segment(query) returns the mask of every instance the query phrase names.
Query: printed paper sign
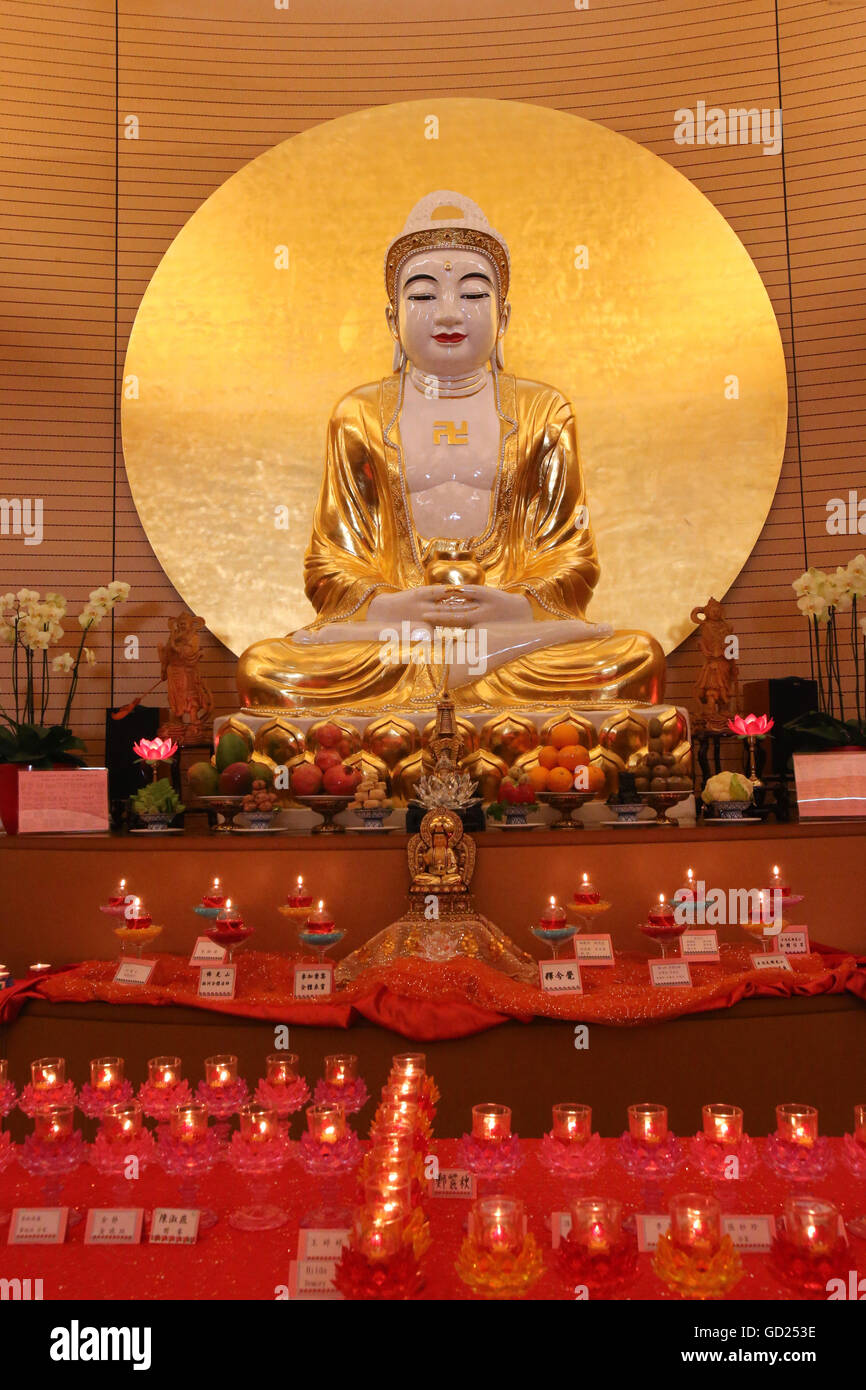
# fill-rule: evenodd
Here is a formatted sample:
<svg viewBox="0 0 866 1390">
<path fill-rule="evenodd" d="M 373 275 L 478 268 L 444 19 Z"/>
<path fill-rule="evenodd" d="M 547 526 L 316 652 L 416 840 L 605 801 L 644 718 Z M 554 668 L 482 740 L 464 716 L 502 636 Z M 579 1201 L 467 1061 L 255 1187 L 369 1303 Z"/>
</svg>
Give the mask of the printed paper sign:
<svg viewBox="0 0 866 1390">
<path fill-rule="evenodd" d="M 332 1301 L 342 1300 L 343 1295 L 334 1289 L 332 1280 L 334 1261 L 330 1259 L 306 1259 L 291 1261 L 289 1276 L 289 1298 L 305 1301 L 313 1300 Z"/>
<path fill-rule="evenodd" d="M 208 966 L 204 964 L 200 970 L 199 981 L 197 993 L 200 998 L 220 998 L 233 999 L 235 995 L 237 967 L 233 965 Z"/>
<path fill-rule="evenodd" d="M 558 994 L 583 994 L 580 967 L 577 962 L 565 959 L 539 960 L 540 987 L 543 991 Z"/>
<path fill-rule="evenodd" d="M 776 969 L 793 973 L 793 969 L 786 956 L 778 953 L 751 955 L 750 958 L 753 968 L 757 970 L 771 970 Z"/>
<path fill-rule="evenodd" d="M 16 1208 L 12 1211 L 7 1244 L 62 1244 L 65 1238 L 69 1212 L 68 1207 L 56 1208 Z"/>
<path fill-rule="evenodd" d="M 124 959 L 119 962 L 112 982 L 130 985 L 143 985 L 148 983 L 157 964 L 157 960 L 135 959 Z"/>
<path fill-rule="evenodd" d="M 777 944 L 779 953 L 788 956 L 805 956 L 811 953 L 808 926 L 791 926 L 785 928 L 779 936 Z"/>
<path fill-rule="evenodd" d="M 440 1169 L 437 1178 L 428 1180 L 428 1195 L 432 1198 L 460 1198 L 475 1199 L 477 1190 L 477 1183 L 476 1176 L 466 1170 L 454 1169 Z"/>
<path fill-rule="evenodd" d="M 294 971 L 294 998 L 299 999 L 312 999 L 326 997 L 333 993 L 333 983 L 334 965 L 330 961 L 316 966 L 306 966 L 296 965 Z"/>
<path fill-rule="evenodd" d="M 720 957 L 718 935 L 714 929 L 686 931 L 680 939 L 680 948 L 682 957 L 696 961 L 720 963 Z"/>
<path fill-rule="evenodd" d="M 692 981 L 688 961 L 678 960 L 653 960 L 649 962 L 649 968 L 651 983 L 654 987 L 672 987 L 676 986 L 691 987 Z"/>
<path fill-rule="evenodd" d="M 82 767 L 74 770 L 18 771 L 19 834 L 34 833 L 102 832 L 109 830 L 108 799 L 108 773 L 106 768 Z"/>
<path fill-rule="evenodd" d="M 572 1225 L 572 1216 L 570 1212 L 560 1212 L 551 1213 L 551 1223 L 552 1249 L 558 1249 L 562 1240 L 570 1233 Z"/>
<path fill-rule="evenodd" d="M 331 1228 L 300 1228 L 298 1239 L 298 1262 L 309 1261 L 338 1260 L 344 1247 L 348 1244 L 351 1233 L 349 1229 Z"/>
<path fill-rule="evenodd" d="M 775 1221 L 772 1215 L 731 1215 L 722 1217 L 722 1229 L 724 1234 L 728 1234 L 736 1248 L 747 1252 L 762 1253 L 769 1252 L 775 1233 Z"/>
<path fill-rule="evenodd" d="M 670 1225 L 670 1216 L 663 1214 L 636 1214 L 635 1218 L 638 1249 L 641 1253 L 656 1250 L 661 1233 L 668 1230 Z"/>
<path fill-rule="evenodd" d="M 149 1243 L 178 1245 L 183 1244 L 194 1244 L 197 1240 L 201 1212 L 196 1209 L 183 1209 L 155 1208 L 153 1212 L 149 1237 Z"/>
<path fill-rule="evenodd" d="M 227 949 L 205 936 L 198 936 L 189 960 L 189 964 L 194 966 L 204 963 L 223 962 L 227 954 Z"/>
<path fill-rule="evenodd" d="M 576 958 L 583 966 L 615 966 L 615 958 L 611 934 L 587 934 L 575 938 Z"/>
<path fill-rule="evenodd" d="M 117 1244 L 140 1244 L 144 1215 L 143 1209 L 89 1209 L 83 1243 L 96 1245 Z"/>
</svg>

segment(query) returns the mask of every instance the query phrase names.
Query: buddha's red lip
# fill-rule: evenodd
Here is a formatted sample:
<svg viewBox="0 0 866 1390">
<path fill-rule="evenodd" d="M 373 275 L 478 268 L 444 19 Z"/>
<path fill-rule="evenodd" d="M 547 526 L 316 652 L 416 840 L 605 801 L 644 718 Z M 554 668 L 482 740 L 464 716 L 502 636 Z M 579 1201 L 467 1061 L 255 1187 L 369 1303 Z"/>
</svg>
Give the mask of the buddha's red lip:
<svg viewBox="0 0 866 1390">
<path fill-rule="evenodd" d="M 466 335 L 461 333 L 455 333 L 451 334 L 443 333 L 433 335 L 437 342 L 448 344 L 455 344 L 465 340 Z"/>
</svg>

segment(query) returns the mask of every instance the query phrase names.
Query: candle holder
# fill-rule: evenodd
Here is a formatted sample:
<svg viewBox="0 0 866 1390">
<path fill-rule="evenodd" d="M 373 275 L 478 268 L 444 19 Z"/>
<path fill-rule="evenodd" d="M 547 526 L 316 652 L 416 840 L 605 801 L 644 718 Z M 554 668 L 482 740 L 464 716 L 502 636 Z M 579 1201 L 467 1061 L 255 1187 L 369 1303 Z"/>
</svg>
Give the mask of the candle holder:
<svg viewBox="0 0 866 1390">
<path fill-rule="evenodd" d="M 333 1280 L 334 1287 L 348 1300 L 403 1301 L 416 1297 L 423 1287 L 424 1279 L 411 1243 L 405 1241 L 402 1223 L 399 1217 L 385 1217 L 379 1213 L 362 1208 L 355 1212 L 351 1241 L 344 1248 L 335 1266 Z"/>
<path fill-rule="evenodd" d="M 523 1163 L 523 1159 L 518 1136 L 511 1133 L 511 1108 L 500 1104 L 487 1102 L 472 1107 L 472 1134 L 464 1133 L 458 1147 L 457 1164 L 478 1176 L 487 1178 L 502 1177 L 516 1172 Z"/>
<path fill-rule="evenodd" d="M 723 1103 L 714 1103 L 702 1106 L 703 1130 L 695 1135 L 690 1146 L 691 1157 L 705 1175 L 719 1182 L 735 1181 L 750 1176 L 759 1162 L 757 1147 L 743 1130 L 743 1112 L 740 1107 Z M 731 1159 L 736 1159 L 736 1178 L 731 1177 Z"/>
<path fill-rule="evenodd" d="M 67 1080 L 65 1059 L 54 1057 L 36 1059 L 31 1064 L 31 1081 L 25 1085 L 18 1102 L 18 1108 L 29 1117 L 34 1118 L 39 1112 L 52 1107 L 72 1107 L 75 1102 L 75 1089 L 71 1080 Z"/>
<path fill-rule="evenodd" d="M 369 1099 L 368 1089 L 363 1078 L 358 1075 L 358 1057 L 346 1054 L 332 1054 L 324 1058 L 325 1076 L 317 1081 L 315 1092 L 315 1101 L 320 1102 L 340 1103 L 347 1114 L 359 1112 Z"/>
<path fill-rule="evenodd" d="M 137 927 L 129 925 L 127 920 L 125 924 L 117 926 L 112 929 L 121 944 L 121 954 L 140 958 L 145 947 L 150 945 L 163 931 L 163 926 L 149 921 L 148 925 Z"/>
<path fill-rule="evenodd" d="M 27 1172 L 42 1179 L 43 1202 L 47 1206 L 56 1206 L 61 1204 L 64 1179 L 83 1163 L 85 1155 L 85 1147 L 81 1132 L 73 1128 L 73 1108 L 70 1103 L 41 1108 L 34 1116 L 34 1132 L 26 1137 L 18 1152 L 19 1161 Z M 81 1220 L 81 1213 L 71 1210 L 69 1220 L 73 1226 Z"/>
<path fill-rule="evenodd" d="M 248 1101 L 248 1089 L 246 1081 L 237 1076 L 237 1057 L 227 1054 L 219 1054 L 205 1059 L 205 1079 L 199 1082 L 196 1093 L 198 1100 L 206 1106 L 209 1114 L 216 1118 L 224 1120 L 235 1114 Z"/>
<path fill-rule="evenodd" d="M 222 891 L 219 877 L 215 876 L 209 889 L 202 897 L 201 901 L 193 909 L 196 914 L 209 919 L 216 918 L 225 904 L 226 899 Z"/>
<path fill-rule="evenodd" d="M 312 951 L 319 965 L 324 964 L 326 953 L 344 938 L 345 931 L 335 927 L 330 931 L 312 930 L 303 924 L 298 931 L 298 941 L 307 949 Z"/>
<path fill-rule="evenodd" d="M 678 1140 L 668 1129 L 667 1107 L 656 1103 L 642 1102 L 628 1106 L 629 1129 L 622 1134 L 619 1144 L 619 1158 L 628 1172 L 650 1183 L 672 1175 L 684 1164 L 685 1158 Z"/>
<path fill-rule="evenodd" d="M 818 1112 L 815 1107 L 800 1103 L 785 1103 L 776 1106 L 777 1132 L 768 1136 L 765 1142 L 764 1157 L 767 1164 L 776 1175 L 795 1180 L 813 1180 L 825 1177 L 835 1166 L 835 1156 L 828 1139 L 818 1136 Z"/>
<path fill-rule="evenodd" d="M 126 1103 L 120 1102 L 104 1109 L 102 1124 L 89 1150 L 88 1159 L 101 1175 L 113 1179 L 113 1199 L 120 1203 L 124 1200 L 129 1189 L 127 1174 L 130 1159 L 134 1159 L 139 1170 L 155 1162 L 156 1152 L 153 1136 L 141 1126 L 142 1107 L 138 1101 Z"/>
<path fill-rule="evenodd" d="M 139 1088 L 138 1097 L 145 1115 L 158 1121 L 161 1125 L 167 1123 L 177 1106 L 190 1103 L 191 1097 L 189 1084 L 181 1075 L 182 1062 L 179 1056 L 159 1056 L 148 1060 L 148 1079 Z"/>
<path fill-rule="evenodd" d="M 592 1297 L 609 1299 L 619 1296 L 635 1281 L 638 1269 L 638 1251 L 636 1239 L 622 1230 L 622 1204 L 613 1199 L 586 1197 L 576 1199 L 571 1206 L 571 1231 L 559 1241 L 559 1263 L 572 1286 L 584 1285 Z"/>
<path fill-rule="evenodd" d="M 0 1118 L 5 1118 L 15 1106 L 18 1094 L 15 1085 L 8 1078 L 8 1058 L 0 1058 Z"/>
<path fill-rule="evenodd" d="M 416 1134 L 420 1146 L 427 1148 L 432 1140 L 432 1125 L 428 1114 L 422 1107 L 419 1101 L 409 1101 L 402 1097 L 391 1096 L 383 1099 L 377 1107 L 371 1126 L 371 1133 L 375 1129 L 394 1124 L 405 1124 Z M 388 1091 L 389 1087 L 383 1087 L 383 1093 Z"/>
<path fill-rule="evenodd" d="M 202 1102 L 191 1101 L 176 1107 L 171 1116 L 170 1128 L 159 1133 L 157 1144 L 157 1159 L 165 1172 L 180 1178 L 179 1193 L 181 1202 L 200 1211 L 200 1229 L 208 1229 L 217 1223 L 217 1214 L 211 1208 L 199 1208 L 199 1192 L 202 1179 L 220 1158 L 222 1147 L 215 1128 L 209 1127 L 207 1107 Z"/>
<path fill-rule="evenodd" d="M 284 916 L 296 921 L 304 921 L 309 917 L 313 904 L 313 896 L 307 889 L 305 885 L 303 875 L 298 875 L 296 885 L 287 895 L 286 902 L 278 907 L 278 911 Z"/>
<path fill-rule="evenodd" d="M 856 1177 L 866 1180 L 866 1144 L 854 1135 L 846 1133 L 843 1137 L 842 1146 L 842 1158 L 846 1169 Z"/>
<path fill-rule="evenodd" d="M 486 1299 L 499 1300 L 523 1297 L 542 1275 L 544 1268 L 543 1257 L 533 1236 L 525 1231 L 523 1204 L 518 1199 L 499 1194 L 477 1200 L 470 1211 L 469 1232 L 462 1244 L 455 1266 L 459 1278 L 475 1293 Z"/>
<path fill-rule="evenodd" d="M 832 1279 L 845 1279 L 852 1264 L 852 1258 L 847 1243 L 839 1230 L 838 1210 L 831 1202 L 806 1195 L 797 1195 L 787 1199 L 782 1220 L 771 1248 L 769 1262 L 771 1270 L 780 1283 L 789 1291 L 802 1298 L 826 1299 L 828 1282 Z"/>
<path fill-rule="evenodd" d="M 361 1161 L 362 1151 L 357 1135 L 345 1123 L 345 1112 L 340 1104 L 321 1102 L 308 1107 L 307 1114 L 308 1127 L 296 1148 L 296 1158 L 307 1173 L 325 1178 L 337 1177 L 356 1169 Z"/>
<path fill-rule="evenodd" d="M 240 1114 L 240 1130 L 233 1135 L 229 1151 L 229 1160 L 236 1169 L 247 1176 L 254 1189 L 275 1178 L 285 1166 L 291 1153 L 287 1133 L 281 1125 L 276 1111 L 267 1107 L 253 1104 L 242 1107 Z M 262 1200 L 248 1204 L 232 1212 L 229 1217 L 229 1224 L 238 1229 L 249 1231 L 277 1229 L 288 1221 L 288 1213 L 275 1203 Z"/>
<path fill-rule="evenodd" d="M 539 1153 L 539 1162 L 550 1171 L 574 1178 L 585 1176 L 597 1171 L 603 1161 L 604 1147 L 600 1135 L 592 1132 L 592 1107 L 580 1104 L 560 1103 L 552 1107 L 553 1128 L 543 1136 Z"/>
<path fill-rule="evenodd" d="M 729 1235 L 723 1236 L 717 1250 L 710 1255 L 696 1254 L 675 1246 L 668 1230 L 660 1234 L 653 1262 L 653 1270 L 664 1284 L 683 1298 L 697 1300 L 720 1299 L 740 1281 L 744 1273 L 742 1261 Z"/>
<path fill-rule="evenodd" d="M 668 958 L 668 948 L 675 945 L 687 929 L 686 920 L 678 921 L 674 907 L 661 896 L 660 900 L 649 908 L 646 920 L 638 924 L 640 931 L 660 947 L 662 960 Z"/>
<path fill-rule="evenodd" d="M 90 1064 L 91 1079 L 81 1087 L 77 1100 L 78 1108 L 89 1118 L 100 1118 L 107 1107 L 119 1104 L 132 1099 L 133 1091 L 132 1085 L 124 1076 L 124 1060 L 116 1057 L 96 1058 Z"/>
<path fill-rule="evenodd" d="M 254 1099 L 259 1103 L 275 1110 L 280 1117 L 284 1118 L 305 1106 L 311 1097 L 306 1080 L 299 1072 L 299 1056 L 292 1053 L 274 1053 L 266 1057 L 266 1076 L 258 1081 Z"/>
<path fill-rule="evenodd" d="M 134 896 L 127 891 L 127 882 L 125 878 L 121 878 L 111 894 L 107 903 L 99 905 L 99 909 L 102 913 L 118 917 L 124 916 L 127 905 L 134 900 Z"/>
</svg>

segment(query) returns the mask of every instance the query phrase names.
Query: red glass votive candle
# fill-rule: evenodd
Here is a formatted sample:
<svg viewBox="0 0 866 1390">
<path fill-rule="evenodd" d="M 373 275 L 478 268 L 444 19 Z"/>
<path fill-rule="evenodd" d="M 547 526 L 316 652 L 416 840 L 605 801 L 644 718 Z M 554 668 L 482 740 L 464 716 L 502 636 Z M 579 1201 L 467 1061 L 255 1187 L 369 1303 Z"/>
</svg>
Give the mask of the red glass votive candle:
<svg viewBox="0 0 866 1390">
<path fill-rule="evenodd" d="M 93 1089 L 99 1091 L 109 1091 L 124 1080 L 124 1059 L 117 1057 L 103 1057 L 91 1060 L 90 1065 L 90 1084 Z"/>
<path fill-rule="evenodd" d="M 676 1249 L 701 1257 L 711 1256 L 718 1250 L 721 1242 L 721 1204 L 714 1196 L 701 1193 L 685 1193 L 676 1196 L 669 1202 L 671 1242 Z"/>
<path fill-rule="evenodd" d="M 135 1100 L 107 1106 L 102 1116 L 101 1127 L 106 1140 L 111 1143 L 121 1143 L 135 1138 L 141 1132 L 143 1114 L 141 1104 Z"/>
<path fill-rule="evenodd" d="M 369 1209 L 379 1211 L 387 1217 L 399 1216 L 405 1219 L 411 1214 L 411 1184 L 407 1175 L 399 1182 L 391 1182 L 374 1179 L 366 1181 L 364 1186 L 365 1202 Z"/>
<path fill-rule="evenodd" d="M 202 1142 L 208 1135 L 208 1110 L 202 1102 L 194 1101 L 176 1106 L 170 1117 L 170 1132 L 172 1140 L 190 1145 Z"/>
<path fill-rule="evenodd" d="M 346 1130 L 345 1113 L 342 1104 L 319 1103 L 309 1106 L 306 1112 L 308 1131 L 315 1142 L 322 1144 L 336 1144 L 345 1136 Z"/>
<path fill-rule="evenodd" d="M 34 1060 L 31 1064 L 31 1083 L 35 1092 L 48 1091 L 64 1084 L 66 1080 L 66 1063 L 64 1058 L 56 1057 L 50 1057 Z"/>
<path fill-rule="evenodd" d="M 539 924 L 542 929 L 553 930 L 560 928 L 566 923 L 566 916 L 565 909 L 557 903 L 555 898 L 551 897 L 542 913 Z"/>
<path fill-rule="evenodd" d="M 150 1084 L 157 1089 L 168 1089 L 178 1084 L 181 1079 L 181 1058 L 176 1056 L 160 1056 L 148 1060 L 148 1079 Z"/>
<path fill-rule="evenodd" d="M 266 1059 L 266 1082 L 272 1086 L 287 1086 L 298 1080 L 299 1054 L 287 1053 L 270 1054 Z"/>
<path fill-rule="evenodd" d="M 785 1103 L 776 1106 L 777 1137 L 784 1142 L 797 1146 L 808 1148 L 813 1147 L 818 1137 L 818 1111 L 815 1107 L 799 1103 Z"/>
<path fill-rule="evenodd" d="M 392 1060 L 391 1074 L 392 1078 L 398 1076 L 418 1076 L 423 1080 L 426 1074 L 426 1055 L 419 1053 L 406 1053 L 393 1055 Z"/>
<path fill-rule="evenodd" d="M 412 1127 L 402 1122 L 382 1124 L 375 1125 L 371 1132 L 371 1160 L 386 1159 L 390 1161 L 407 1161 L 412 1157 L 415 1147 Z"/>
<path fill-rule="evenodd" d="M 707 1140 L 728 1148 L 736 1147 L 743 1139 L 743 1110 L 738 1106 L 721 1103 L 714 1103 L 702 1106 L 703 1133 Z"/>
<path fill-rule="evenodd" d="M 404 1095 L 399 1085 L 393 1085 L 389 1083 L 382 1088 L 381 1097 L 382 1106 L 394 1111 L 399 1115 L 405 1116 L 406 1120 L 414 1125 L 417 1123 L 419 1111 L 418 1098 L 417 1094 Z"/>
<path fill-rule="evenodd" d="M 215 921 L 219 923 L 220 927 L 235 930 L 242 928 L 244 924 L 244 920 L 238 907 L 232 904 L 231 899 L 227 899 L 220 908 Z"/>
<path fill-rule="evenodd" d="M 125 902 L 127 894 L 126 883 L 126 878 L 121 878 L 116 887 L 109 896 L 108 902 L 110 906 L 120 906 Z"/>
<path fill-rule="evenodd" d="M 305 930 L 314 934 L 325 934 L 334 930 L 336 921 L 325 911 L 324 901 L 320 900 L 316 911 L 308 916 L 305 923 Z"/>
<path fill-rule="evenodd" d="M 854 1120 L 853 1133 L 855 1140 L 861 1144 L 866 1145 L 866 1104 L 856 1104 L 854 1107 Z M 0 1081 L 5 1080 L 4 1076 L 0 1073 Z"/>
<path fill-rule="evenodd" d="M 327 1084 L 336 1087 L 349 1086 L 357 1080 L 358 1072 L 358 1057 L 350 1054 L 332 1054 L 324 1057 L 324 1079 Z"/>
<path fill-rule="evenodd" d="M 482 1249 L 495 1254 L 517 1253 L 521 1249 L 524 1239 L 524 1214 L 523 1203 L 519 1199 L 503 1195 L 495 1195 L 475 1201 L 470 1214 L 470 1229 L 474 1240 Z"/>
<path fill-rule="evenodd" d="M 206 1059 L 204 1064 L 206 1084 L 213 1089 L 217 1089 L 233 1085 L 238 1081 L 238 1064 L 236 1056 L 228 1054 L 219 1054 Z"/>
<path fill-rule="evenodd" d="M 396 1074 L 392 1072 L 386 1085 L 383 1089 L 383 1097 L 387 1089 L 389 1099 L 393 1097 L 398 1099 L 419 1102 L 423 1087 L 423 1077 L 418 1074 Z"/>
<path fill-rule="evenodd" d="M 355 1214 L 353 1222 L 353 1242 L 356 1250 L 372 1262 L 382 1261 L 397 1255 L 402 1248 L 403 1236 L 403 1218 L 397 1214 L 389 1216 L 380 1211 L 360 1207 Z"/>
<path fill-rule="evenodd" d="M 647 913 L 647 920 L 649 924 L 658 927 L 673 927 L 675 923 L 674 909 L 671 904 L 666 901 L 663 894 L 660 894 L 658 900 L 651 905 Z"/>
<path fill-rule="evenodd" d="M 807 1195 L 795 1195 L 787 1198 L 784 1207 L 784 1223 L 786 1237 L 791 1244 L 806 1255 L 816 1258 L 826 1255 L 839 1241 L 839 1213 L 835 1205 L 827 1200 Z"/>
<path fill-rule="evenodd" d="M 622 1204 L 614 1199 L 598 1197 L 582 1197 L 574 1200 L 571 1205 L 571 1224 L 570 1239 L 591 1255 L 607 1255 L 621 1237 L 622 1221 Z"/>
<path fill-rule="evenodd" d="M 666 1106 L 660 1104 L 643 1102 L 628 1106 L 629 1133 L 634 1142 L 650 1147 L 660 1145 L 666 1140 L 668 1133 L 668 1111 Z"/>
<path fill-rule="evenodd" d="M 239 1111 L 240 1132 L 242 1140 L 251 1145 L 266 1143 L 278 1137 L 279 1129 L 279 1121 L 276 1111 L 268 1107 L 252 1104 L 248 1104 L 241 1107 Z"/>
<path fill-rule="evenodd" d="M 38 1142 L 46 1144 L 58 1144 L 71 1137 L 73 1130 L 73 1106 L 49 1106 L 44 1110 L 36 1113 L 34 1117 L 34 1137 Z"/>
<path fill-rule="evenodd" d="M 287 906 L 294 908 L 312 907 L 312 896 L 305 887 L 303 876 L 299 875 L 297 879 L 297 883 L 294 889 L 290 891 L 287 897 Z"/>
<path fill-rule="evenodd" d="M 221 888 L 221 882 L 219 876 L 214 876 L 211 887 L 203 896 L 201 902 L 202 906 L 208 908 L 221 908 L 224 904 L 226 900 Z"/>
<path fill-rule="evenodd" d="M 152 916 L 143 905 L 140 899 L 136 896 L 124 914 L 124 926 L 136 930 L 148 928 L 152 923 Z"/>
<path fill-rule="evenodd" d="M 588 873 L 584 872 L 582 874 L 580 887 L 574 892 L 574 902 L 578 905 L 592 905 L 600 902 L 600 893 L 594 886 Z"/>
<path fill-rule="evenodd" d="M 552 1131 L 554 1139 L 567 1144 L 584 1144 L 591 1138 L 592 1114 L 591 1107 L 582 1104 L 560 1103 L 552 1107 Z"/>
<path fill-rule="evenodd" d="M 509 1107 L 496 1103 L 484 1103 L 472 1107 L 472 1136 L 477 1142 L 496 1144 L 510 1137 L 512 1112 Z"/>
<path fill-rule="evenodd" d="M 366 1167 L 366 1181 L 399 1187 L 412 1181 L 410 1168 L 411 1149 L 396 1156 L 375 1146 L 371 1151 Z"/>
<path fill-rule="evenodd" d="M 397 1100 L 383 1100 L 377 1112 L 378 1118 L 376 1127 L 381 1128 L 396 1125 L 403 1126 L 413 1133 L 419 1122 L 419 1107 L 415 1102 L 405 1099 Z"/>
<path fill-rule="evenodd" d="M 32 978 L 48 974 L 54 967 L 49 963 L 41 962 L 37 962 L 30 965 L 27 972 L 28 976 Z"/>
<path fill-rule="evenodd" d="M 782 873 L 778 865 L 774 865 L 772 871 L 771 883 L 768 890 L 771 894 L 777 891 L 781 893 L 783 898 L 791 897 L 791 888 L 789 884 L 784 883 Z"/>
</svg>

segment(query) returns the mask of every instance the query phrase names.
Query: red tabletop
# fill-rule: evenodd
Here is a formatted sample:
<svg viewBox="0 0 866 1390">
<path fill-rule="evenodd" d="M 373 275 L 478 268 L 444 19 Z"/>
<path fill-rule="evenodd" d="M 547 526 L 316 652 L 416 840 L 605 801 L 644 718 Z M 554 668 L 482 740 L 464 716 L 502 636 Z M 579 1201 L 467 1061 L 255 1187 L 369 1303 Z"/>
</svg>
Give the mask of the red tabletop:
<svg viewBox="0 0 866 1390">
<path fill-rule="evenodd" d="M 193 1247 L 84 1247 L 84 1222 L 69 1230 L 64 1246 L 0 1246 L 0 1278 L 42 1279 L 44 1300 L 116 1300 L 217 1299 L 272 1300 L 284 1295 L 297 1245 L 299 1221 L 320 1201 L 320 1186 L 292 1162 L 271 1185 L 268 1200 L 278 1200 L 290 1214 L 288 1224 L 274 1231 L 247 1234 L 232 1227 L 226 1218 L 232 1209 L 252 1199 L 253 1183 L 222 1162 L 202 1182 L 200 1201 L 218 1211 L 219 1223 L 202 1235 Z M 541 1300 L 572 1300 L 575 1294 L 558 1267 L 547 1224 L 551 1212 L 567 1206 L 566 1184 L 540 1166 L 538 1141 L 522 1141 L 526 1161 L 516 1175 L 489 1189 L 519 1194 L 526 1206 L 530 1229 L 544 1249 L 547 1270 L 530 1297 Z M 471 1297 L 453 1271 L 469 1204 L 466 1200 L 437 1198 L 426 1202 L 433 1242 L 423 1262 L 427 1282 L 422 1297 L 428 1300 L 460 1300 Z M 778 1214 L 793 1185 L 775 1177 L 762 1163 L 751 1177 L 725 1186 L 722 1207 L 729 1212 Z M 616 1195 L 630 1211 L 648 1210 L 640 1182 L 628 1176 L 616 1158 L 617 1140 L 606 1140 L 606 1161 L 599 1173 L 572 1186 L 572 1193 Z M 833 1200 L 847 1218 L 866 1213 L 866 1185 L 838 1165 L 828 1178 L 807 1185 L 807 1190 Z M 87 1164 L 71 1176 L 64 1190 L 64 1203 L 79 1207 L 119 1205 L 110 1183 Z M 729 1296 L 733 1299 L 775 1300 L 789 1297 L 770 1273 L 766 1255 L 744 1254 L 745 1277 Z M 147 1169 L 124 1206 L 180 1205 L 177 1180 Z M 14 1163 L 0 1177 L 0 1207 L 41 1204 L 40 1184 Z M 720 1191 L 690 1163 L 662 1185 L 658 1210 L 666 1210 L 669 1197 L 679 1191 Z M 652 1271 L 650 1254 L 639 1256 L 639 1275 L 628 1296 L 639 1301 L 672 1298 Z M 851 1268 L 866 1274 L 866 1242 L 851 1236 Z M 455 1166 L 456 1141 L 433 1143 L 442 1167 Z M 352 1178 L 340 1183 L 340 1199 L 351 1205 L 355 1191 Z"/>
</svg>

